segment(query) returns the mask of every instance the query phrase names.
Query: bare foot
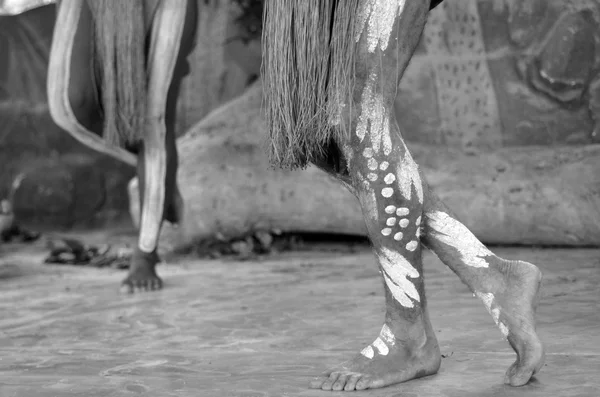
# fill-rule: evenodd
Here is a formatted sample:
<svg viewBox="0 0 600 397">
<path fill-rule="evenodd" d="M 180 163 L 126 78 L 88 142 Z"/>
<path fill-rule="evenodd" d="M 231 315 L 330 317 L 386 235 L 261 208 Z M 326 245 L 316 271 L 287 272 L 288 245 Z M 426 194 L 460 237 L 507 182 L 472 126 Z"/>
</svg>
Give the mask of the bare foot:
<svg viewBox="0 0 600 397">
<path fill-rule="evenodd" d="M 535 312 L 540 295 L 540 287 L 542 275 L 539 269 L 531 263 L 520 261 L 510 261 L 497 258 L 490 260 L 490 265 L 497 268 L 504 278 L 504 282 L 493 294 L 489 294 L 488 303 L 484 300 L 501 331 L 517 354 L 517 360 L 509 368 L 505 376 L 505 383 L 514 386 L 524 386 L 537 371 L 543 366 L 545 354 L 543 345 L 535 331 Z"/>
<path fill-rule="evenodd" d="M 156 273 L 155 268 L 156 265 L 160 260 L 156 252 L 150 253 L 145 253 L 136 248 L 132 257 L 128 276 L 122 281 L 121 291 L 127 293 L 157 290 L 162 288 L 162 281 Z"/>
<path fill-rule="evenodd" d="M 429 336 L 423 336 L 423 342 L 396 340 L 388 327 L 384 325 L 380 337 L 376 339 L 374 343 L 368 346 L 351 360 L 327 372 L 310 383 L 310 388 L 315 389 L 342 391 L 361 390 L 379 388 L 434 374 L 438 372 L 441 362 L 441 358 L 438 344 L 432 331 Z"/>
</svg>

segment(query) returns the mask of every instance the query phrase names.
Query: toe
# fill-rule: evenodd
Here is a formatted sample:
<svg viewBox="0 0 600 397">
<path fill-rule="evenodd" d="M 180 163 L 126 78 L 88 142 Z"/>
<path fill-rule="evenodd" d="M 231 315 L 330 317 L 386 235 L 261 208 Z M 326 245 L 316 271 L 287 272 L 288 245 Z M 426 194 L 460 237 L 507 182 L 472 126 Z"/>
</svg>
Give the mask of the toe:
<svg viewBox="0 0 600 397">
<path fill-rule="evenodd" d="M 361 376 L 357 374 L 350 376 L 348 380 L 347 378 L 346 384 L 344 388 L 345 391 L 351 391 L 355 390 L 357 382 L 360 380 Z"/>
<path fill-rule="evenodd" d="M 340 391 L 344 389 L 346 383 L 349 376 L 350 375 L 346 375 L 342 374 L 343 375 L 340 375 L 332 387 L 332 390 L 336 391 Z"/>
<path fill-rule="evenodd" d="M 522 369 L 515 365 L 513 369 L 512 365 L 505 377 L 505 383 L 515 387 L 522 386 L 528 383 L 531 378 L 533 374 L 533 369 Z"/>
<path fill-rule="evenodd" d="M 356 384 L 355 390 L 364 390 L 370 387 L 371 380 L 370 377 L 364 376 L 366 377 L 361 377 Z"/>
<path fill-rule="evenodd" d="M 321 387 L 322 390 L 328 390 L 328 391 L 332 390 L 332 385 L 336 382 L 340 375 L 340 373 L 338 372 L 334 372 L 330 374 L 330 376 L 323 383 Z"/>
<path fill-rule="evenodd" d="M 324 377 L 318 377 L 310 382 L 309 387 L 309 388 L 314 389 L 321 389 L 321 388 L 323 384 L 328 378 Z"/>
<path fill-rule="evenodd" d="M 133 285 L 127 280 L 124 280 L 121 285 L 120 290 L 121 293 L 126 294 L 132 294 L 134 291 Z"/>
<path fill-rule="evenodd" d="M 159 278 L 155 278 L 152 282 L 152 290 L 157 290 L 162 289 L 162 280 Z"/>
</svg>

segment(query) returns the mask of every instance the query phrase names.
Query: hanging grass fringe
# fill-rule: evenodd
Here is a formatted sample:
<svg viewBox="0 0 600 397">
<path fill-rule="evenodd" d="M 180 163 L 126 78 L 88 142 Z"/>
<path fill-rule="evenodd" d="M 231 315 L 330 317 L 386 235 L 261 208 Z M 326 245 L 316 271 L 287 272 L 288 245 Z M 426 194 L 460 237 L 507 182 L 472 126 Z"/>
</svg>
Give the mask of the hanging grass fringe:
<svg viewBox="0 0 600 397">
<path fill-rule="evenodd" d="M 343 121 L 351 110 L 354 81 L 355 31 L 355 19 L 359 0 L 265 0 L 263 39 L 263 85 L 265 93 L 265 107 L 270 146 L 269 157 L 272 164 L 284 168 L 303 168 L 310 162 L 324 155 L 325 149 L 332 140 L 347 132 Z"/>
</svg>

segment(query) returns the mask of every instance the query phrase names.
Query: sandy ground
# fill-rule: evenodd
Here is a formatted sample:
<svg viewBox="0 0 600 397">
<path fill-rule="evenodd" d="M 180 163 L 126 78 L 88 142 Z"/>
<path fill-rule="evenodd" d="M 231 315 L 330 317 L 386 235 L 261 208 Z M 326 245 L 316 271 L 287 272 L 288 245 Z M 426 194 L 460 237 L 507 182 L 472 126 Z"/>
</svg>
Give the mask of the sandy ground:
<svg viewBox="0 0 600 397">
<path fill-rule="evenodd" d="M 2 246 L 0 254 L 0 397 L 9 396 L 255 396 L 327 396 L 341 393 L 308 390 L 308 380 L 331 366 L 347 359 L 377 338 L 383 319 L 383 291 L 373 257 L 366 246 L 355 252 L 297 252 L 275 255 L 255 261 L 200 260 L 193 258 L 173 258 L 159 269 L 165 281 L 164 291 L 131 296 L 118 295 L 118 285 L 125 271 L 40 264 L 46 252 L 40 243 L 30 246 Z M 473 298 L 465 286 L 428 251 L 424 255 L 426 283 L 432 321 L 443 353 L 442 367 L 438 375 L 383 389 L 358 393 L 367 396 L 475 396 L 600 396 L 600 250 L 499 249 L 494 250 L 504 257 L 537 263 L 545 273 L 543 296 L 538 312 L 538 330 L 548 349 L 546 364 L 537 378 L 527 386 L 517 389 L 502 385 L 504 372 L 516 357 L 479 301 Z"/>
</svg>

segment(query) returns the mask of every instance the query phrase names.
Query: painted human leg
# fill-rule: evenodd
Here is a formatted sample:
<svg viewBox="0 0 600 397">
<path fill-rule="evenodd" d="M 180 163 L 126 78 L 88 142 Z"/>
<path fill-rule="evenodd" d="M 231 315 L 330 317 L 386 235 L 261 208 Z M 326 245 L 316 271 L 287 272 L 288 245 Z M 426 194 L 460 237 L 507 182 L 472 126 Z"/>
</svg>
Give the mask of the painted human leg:
<svg viewBox="0 0 600 397">
<path fill-rule="evenodd" d="M 149 59 L 149 73 L 147 113 L 147 120 L 144 133 L 143 152 L 138 163 L 138 170 L 140 170 L 141 206 L 140 230 L 138 246 L 133 256 L 128 275 L 122 284 L 127 292 L 158 289 L 162 287 L 162 282 L 156 273 L 155 267 L 159 260 L 156 250 L 166 205 L 168 205 L 166 188 L 170 184 L 175 187 L 174 182 L 168 180 L 167 141 L 175 139 L 172 133 L 168 138 L 165 116 L 167 109 L 167 100 L 177 61 L 185 23 L 186 2 L 176 1 L 162 1 L 159 6 L 153 26 Z"/>
<path fill-rule="evenodd" d="M 357 51 L 355 101 L 358 105 L 356 120 L 352 120 L 353 131 L 348 141 L 337 143 L 347 164 L 347 173 L 336 174 L 359 198 L 371 242 L 382 274 L 386 301 L 385 321 L 379 336 L 352 359 L 329 371 L 311 383 L 311 387 L 326 390 L 359 390 L 381 387 L 436 373 L 440 365 L 440 352 L 427 310 L 421 259 L 420 229 L 423 207 L 423 189 L 417 166 L 406 149 L 396 122 L 393 111 L 397 82 L 404 70 L 418 41 L 428 10 L 428 2 L 388 2 L 396 6 L 386 9 L 380 2 L 364 1 L 358 7 L 364 18 L 358 18 L 365 25 L 357 27 L 361 33 Z M 400 15 L 394 20 L 389 20 L 388 15 Z"/>
<path fill-rule="evenodd" d="M 135 156 L 121 148 L 106 145 L 101 136 L 101 123 L 98 119 L 97 106 L 95 101 L 96 93 L 93 88 L 90 45 L 91 39 L 91 16 L 85 0 L 60 1 L 55 25 L 49 59 L 47 83 L 47 90 L 49 110 L 54 122 L 86 146 L 131 165 L 135 165 L 136 160 Z"/>
<path fill-rule="evenodd" d="M 377 131 L 371 130 L 362 142 L 357 138 L 353 139 L 349 172 L 349 183 L 359 198 L 368 231 L 383 279 L 386 303 L 386 312 L 384 324 L 378 337 L 351 360 L 333 369 L 311 383 L 311 387 L 326 390 L 359 390 L 381 387 L 436 373 L 440 365 L 440 351 L 428 315 L 421 260 L 420 227 L 419 223 L 422 217 L 423 193 L 417 168 L 409 153 L 405 149 L 394 119 L 388 131 L 380 131 L 383 139 L 389 139 L 392 145 L 378 148 L 371 138 L 377 139 Z"/>
<path fill-rule="evenodd" d="M 423 241 L 448 267 L 454 271 L 479 299 L 481 299 L 494 321 L 517 354 L 517 360 L 509 368 L 505 377 L 505 383 L 515 386 L 525 385 L 542 366 L 544 361 L 544 348 L 535 331 L 535 310 L 540 295 L 541 271 L 534 265 L 528 262 L 505 260 L 495 255 L 482 244 L 454 215 L 425 184 L 424 189 L 424 232 Z"/>
</svg>

